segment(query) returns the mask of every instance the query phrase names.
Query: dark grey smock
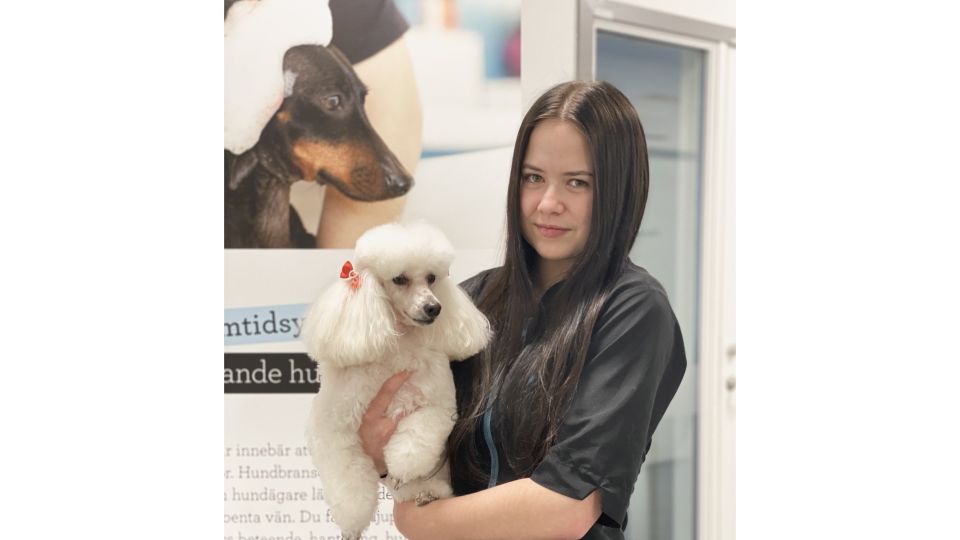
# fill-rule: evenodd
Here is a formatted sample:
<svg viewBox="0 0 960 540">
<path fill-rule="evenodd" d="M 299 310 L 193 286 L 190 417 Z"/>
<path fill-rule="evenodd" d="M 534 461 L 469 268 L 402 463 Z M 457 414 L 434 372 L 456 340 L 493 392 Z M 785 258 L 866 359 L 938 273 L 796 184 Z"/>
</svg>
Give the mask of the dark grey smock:
<svg viewBox="0 0 960 540">
<path fill-rule="evenodd" d="M 652 441 L 652 435 L 679 386 L 687 364 L 680 328 L 661 284 L 645 270 L 628 261 L 596 323 L 585 364 L 573 400 L 559 431 L 558 440 L 532 474 L 531 480 L 551 490 L 581 500 L 595 490 L 601 491 L 602 513 L 584 539 L 624 539 L 623 530 L 627 522 L 627 507 L 638 475 Z M 495 461 L 498 469 L 496 485 L 516 479 L 515 473 L 509 469 L 502 445 L 510 433 L 501 433 L 494 418 L 490 430 L 498 458 L 493 460 L 481 426 L 478 431 L 479 451 L 488 466 Z M 488 270 L 464 282 L 462 286 L 476 301 L 492 270 Z M 468 384 L 463 362 L 453 362 L 452 367 L 458 390 Z M 461 495 L 485 489 L 488 485 L 454 484 L 455 494 Z M 499 407 L 509 406 L 509 396 L 498 396 L 490 414 L 495 416 Z M 556 286 L 545 294 L 541 302 L 548 308 Z M 476 357 L 465 362 L 477 361 Z"/>
</svg>

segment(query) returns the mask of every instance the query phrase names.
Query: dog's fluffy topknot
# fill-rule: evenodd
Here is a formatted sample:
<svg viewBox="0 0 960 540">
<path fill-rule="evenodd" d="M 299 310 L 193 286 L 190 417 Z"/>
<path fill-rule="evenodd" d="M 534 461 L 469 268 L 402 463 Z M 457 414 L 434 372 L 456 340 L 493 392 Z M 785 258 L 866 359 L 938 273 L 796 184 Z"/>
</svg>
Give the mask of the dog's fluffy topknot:
<svg viewBox="0 0 960 540">
<path fill-rule="evenodd" d="M 436 228 L 423 222 L 404 225 L 396 223 L 379 226 L 369 230 L 357 241 L 355 253 L 355 263 L 358 270 L 367 270 L 383 280 L 387 280 L 404 272 L 429 271 L 441 276 L 446 276 L 455 253 L 453 247 L 442 232 Z M 411 254 L 416 254 L 416 258 L 411 261 Z"/>
</svg>

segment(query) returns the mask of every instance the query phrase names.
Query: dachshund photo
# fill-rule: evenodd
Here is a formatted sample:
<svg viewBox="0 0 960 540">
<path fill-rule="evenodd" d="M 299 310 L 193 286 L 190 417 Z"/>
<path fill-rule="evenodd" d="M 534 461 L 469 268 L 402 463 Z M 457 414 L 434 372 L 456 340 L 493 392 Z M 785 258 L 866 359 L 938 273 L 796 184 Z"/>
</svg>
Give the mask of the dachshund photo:
<svg viewBox="0 0 960 540">
<path fill-rule="evenodd" d="M 333 519 L 342 530 L 344 539 L 358 539 L 373 517 L 377 507 L 379 475 L 372 460 L 364 451 L 357 431 L 368 406 L 386 380 L 403 369 L 413 373 L 386 410 L 370 412 L 401 419 L 383 454 L 389 474 L 385 482 L 396 500 L 422 504 L 452 495 L 444 445 L 457 417 L 454 384 L 449 361 L 466 359 L 485 347 L 491 336 L 490 324 L 462 289 L 447 274 L 455 251 L 441 232 L 431 226 L 390 224 L 369 229 L 357 242 L 354 261 L 343 266 L 340 280 L 327 289 L 312 306 L 304 322 L 304 340 L 308 353 L 319 365 L 321 387 L 313 402 L 307 426 L 307 444 L 320 476 Z"/>
<path fill-rule="evenodd" d="M 366 88 L 344 55 L 334 47 L 311 44 L 289 47 L 282 56 L 283 102 L 260 132 L 255 145 L 239 153 L 224 149 L 225 195 L 225 248 L 272 248 L 315 247 L 315 239 L 290 203 L 290 186 L 301 179 L 337 189 L 352 200 L 371 202 L 394 198 L 406 194 L 413 185 L 413 179 L 371 126 L 364 111 Z M 225 2 L 225 18 L 233 3 Z"/>
</svg>

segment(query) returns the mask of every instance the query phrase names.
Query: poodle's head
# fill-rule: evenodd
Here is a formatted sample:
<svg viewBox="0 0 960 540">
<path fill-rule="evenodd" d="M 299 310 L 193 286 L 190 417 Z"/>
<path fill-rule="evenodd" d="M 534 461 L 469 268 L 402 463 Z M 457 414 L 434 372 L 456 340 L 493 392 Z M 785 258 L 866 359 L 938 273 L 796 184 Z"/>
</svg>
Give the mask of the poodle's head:
<svg viewBox="0 0 960 540">
<path fill-rule="evenodd" d="M 378 281 L 394 312 L 397 322 L 404 326 L 426 326 L 435 322 L 444 307 L 434 290 L 438 280 L 447 278 L 454 253 L 452 246 L 440 231 L 428 225 L 420 223 L 413 225 L 390 224 L 374 228 L 363 235 L 357 242 L 355 258 L 358 271 Z"/>
<path fill-rule="evenodd" d="M 424 223 L 410 225 L 390 224 L 370 229 L 357 241 L 353 267 L 357 279 L 346 279 L 336 284 L 312 307 L 305 324 L 305 338 L 308 350 L 315 360 L 328 360 L 337 365 L 344 366 L 375 362 L 396 350 L 398 335 L 412 331 L 421 332 L 424 344 L 456 359 L 462 359 L 477 353 L 485 346 L 490 336 L 489 324 L 469 298 L 449 277 L 449 268 L 454 256 L 453 247 L 439 230 Z"/>
</svg>

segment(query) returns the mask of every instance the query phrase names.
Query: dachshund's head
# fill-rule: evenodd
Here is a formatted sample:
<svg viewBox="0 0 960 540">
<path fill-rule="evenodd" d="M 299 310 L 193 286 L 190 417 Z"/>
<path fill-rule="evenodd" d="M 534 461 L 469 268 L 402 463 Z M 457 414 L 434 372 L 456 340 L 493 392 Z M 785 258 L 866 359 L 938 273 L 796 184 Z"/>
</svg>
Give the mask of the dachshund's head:
<svg viewBox="0 0 960 540">
<path fill-rule="evenodd" d="M 356 279 L 346 278 L 329 289 L 312 308 L 306 319 L 304 332 L 308 351 L 316 361 L 328 360 L 340 366 L 354 365 L 377 361 L 397 349 L 397 336 L 410 332 L 421 332 L 423 345 L 439 351 L 453 359 L 463 359 L 479 352 L 490 339 L 490 328 L 487 320 L 448 275 L 454 250 L 442 233 L 427 224 L 404 225 L 388 224 L 368 230 L 357 242 L 355 257 Z"/>
<path fill-rule="evenodd" d="M 301 179 L 331 185 L 349 197 L 360 201 L 379 201 L 404 195 L 413 186 L 413 179 L 371 126 L 364 110 L 364 103 L 367 90 L 345 57 L 336 48 L 302 44 L 288 49 L 283 60 L 284 98 L 280 107 L 264 129 L 256 146 L 237 158 L 238 166 L 227 165 L 227 174 L 240 173 L 238 177 L 229 179 L 228 185 L 235 189 L 243 179 L 243 173 L 252 170 L 251 163 L 256 162 L 276 176 L 293 182 Z"/>
</svg>

